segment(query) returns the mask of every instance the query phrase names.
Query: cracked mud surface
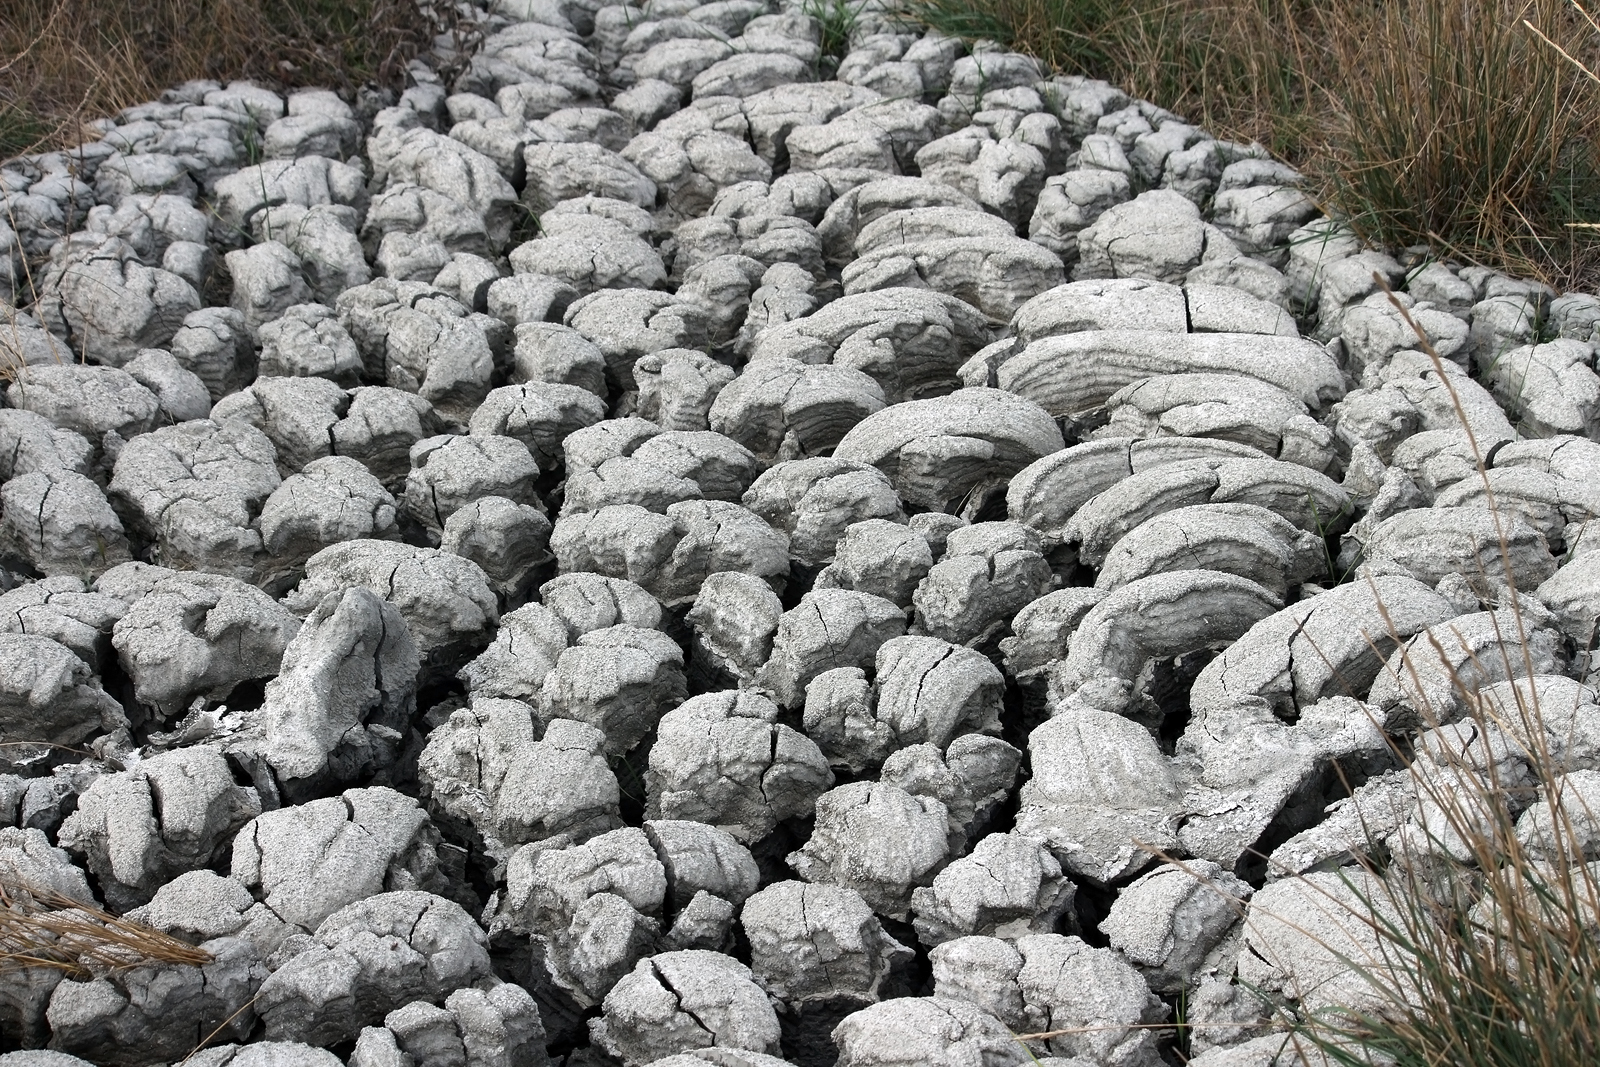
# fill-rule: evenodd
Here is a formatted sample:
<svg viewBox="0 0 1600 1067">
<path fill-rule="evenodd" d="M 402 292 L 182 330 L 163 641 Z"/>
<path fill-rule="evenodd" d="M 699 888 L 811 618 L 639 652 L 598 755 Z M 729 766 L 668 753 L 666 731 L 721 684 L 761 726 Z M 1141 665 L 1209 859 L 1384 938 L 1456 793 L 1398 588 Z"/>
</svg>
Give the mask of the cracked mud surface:
<svg viewBox="0 0 1600 1067">
<path fill-rule="evenodd" d="M 204 948 L 212 962 L 73 974 L 33 967 L 0 972 L 0 1065 L 167 1064 L 251 1067 L 998 1065 L 1145 1067 L 1180 1062 L 1166 1022 L 1181 1003 L 1198 1067 L 1266 1067 L 1284 1060 L 1273 1008 L 1362 1007 L 1372 995 L 1337 957 L 1372 950 L 1369 930 L 1316 908 L 1364 848 L 1430 847 L 1420 790 L 1452 750 L 1529 787 L 1509 803 L 1530 841 L 1555 817 L 1512 736 L 1463 724 L 1472 706 L 1540 698 L 1564 796 L 1600 795 L 1600 709 L 1590 651 L 1600 610 L 1600 300 L 1480 270 L 1367 248 L 1314 207 L 1291 169 L 1109 87 L 863 12 L 834 80 L 821 80 L 820 27 L 798 4 L 763 0 L 495 0 L 478 50 L 450 68 L 418 62 L 401 96 L 190 83 L 108 121 L 82 149 L 0 165 L 0 360 L 0 879 L 10 892 L 51 887 Z"/>
</svg>

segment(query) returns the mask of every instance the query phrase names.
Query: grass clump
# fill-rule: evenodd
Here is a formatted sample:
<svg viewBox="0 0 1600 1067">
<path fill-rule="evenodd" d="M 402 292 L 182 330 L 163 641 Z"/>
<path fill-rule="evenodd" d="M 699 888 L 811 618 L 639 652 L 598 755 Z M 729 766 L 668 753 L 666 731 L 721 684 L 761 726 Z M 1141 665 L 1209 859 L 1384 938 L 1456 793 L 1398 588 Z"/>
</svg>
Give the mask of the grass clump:
<svg viewBox="0 0 1600 1067">
<path fill-rule="evenodd" d="M 1569 757 L 1570 748 L 1593 730 L 1592 692 L 1573 684 L 1573 704 L 1556 706 L 1542 693 L 1528 639 L 1533 626 L 1506 565 L 1490 653 L 1464 657 L 1446 626 L 1405 644 L 1388 665 L 1414 700 L 1428 691 L 1423 680 L 1445 666 L 1460 715 L 1420 702 L 1421 738 L 1397 737 L 1391 743 L 1410 775 L 1417 806 L 1407 829 L 1392 836 L 1372 831 L 1330 889 L 1305 882 L 1335 922 L 1369 934 L 1361 951 L 1312 940 L 1352 970 L 1362 1004 L 1324 1007 L 1291 1020 L 1301 1062 L 1349 1067 L 1564 1067 L 1600 1061 L 1600 816 L 1583 793 L 1600 800 L 1600 777 Z M 1503 511 L 1495 499 L 1483 456 L 1439 356 L 1399 302 L 1395 301 L 1451 393 L 1497 526 L 1502 560 L 1510 559 Z M 1253 915 L 1246 919 L 1295 926 L 1294 915 Z"/>
<path fill-rule="evenodd" d="M 1526 24 L 1540 25 L 1572 44 L 1570 10 L 1557 0 L 1512 5 L 1500 0 L 1469 0 L 1463 3 L 1409 1 L 1380 7 L 1372 17 L 1370 45 L 1343 34 L 1330 34 L 1341 75 L 1329 94 L 1338 109 L 1321 168 L 1332 201 L 1349 213 L 1357 227 L 1391 243 L 1423 240 L 1465 257 L 1495 260 L 1515 273 L 1595 277 L 1595 250 L 1581 224 L 1600 221 L 1600 159 L 1596 155 L 1600 99 L 1582 76 L 1542 43 Z"/>
<path fill-rule="evenodd" d="M 817 21 L 820 31 L 819 54 L 816 73 L 822 78 L 832 77 L 849 51 L 851 40 L 866 0 L 804 0 L 803 13 Z"/>
<path fill-rule="evenodd" d="M 1376 995 L 1377 1007 L 1329 1008 L 1300 1021 L 1296 1031 L 1329 1062 L 1352 1067 L 1390 1061 L 1400 1067 L 1554 1067 L 1596 1063 L 1600 1050 L 1600 865 L 1588 860 L 1595 838 L 1594 818 L 1552 755 L 1549 725 L 1576 709 L 1545 709 L 1533 685 L 1518 685 L 1512 701 L 1475 701 L 1466 723 L 1475 743 L 1433 753 L 1429 773 L 1419 777 L 1419 801 L 1431 810 L 1431 824 L 1421 838 L 1390 857 L 1373 848 L 1342 881 L 1356 902 L 1348 911 L 1371 929 L 1379 949 L 1374 958 L 1346 960 Z M 1537 833 L 1519 832 L 1517 815 L 1537 796 L 1545 798 L 1551 817 Z M 1488 745 L 1510 738 L 1510 759 L 1484 759 Z M 1531 781 L 1516 774 L 1523 766 L 1532 769 Z"/>
<path fill-rule="evenodd" d="M 421 6 L 414 0 L 0 0 L 0 160 L 45 148 L 70 147 L 88 138 L 84 122 L 158 97 L 163 90 L 187 80 L 249 78 L 283 87 L 303 85 L 331 86 L 348 94 L 367 82 L 399 87 L 408 61 L 454 25 L 454 15 L 445 5 Z"/>
<path fill-rule="evenodd" d="M 1307 173 L 1320 200 L 1370 240 L 1396 248 L 1426 243 L 1448 256 L 1535 277 L 1562 288 L 1596 288 L 1600 281 L 1600 84 L 1561 55 L 1592 64 L 1600 39 L 1570 0 L 1209 0 L 905 0 L 910 17 L 950 34 L 987 38 L 1036 55 L 1058 69 L 1100 77 L 1231 139 L 1257 140 Z"/>
<path fill-rule="evenodd" d="M 969 0 L 906 0 L 912 17 L 947 33 L 970 39 L 989 39 L 1035 55 L 1055 69 L 1109 79 L 1135 95 L 1184 114 L 1220 132 L 1268 142 L 1294 136 L 1292 128 L 1274 129 L 1264 117 L 1299 108 L 1300 72 L 1291 41 L 1280 25 L 1296 23 L 1310 5 L 1303 0 L 992 0 L 978 5 Z"/>
</svg>

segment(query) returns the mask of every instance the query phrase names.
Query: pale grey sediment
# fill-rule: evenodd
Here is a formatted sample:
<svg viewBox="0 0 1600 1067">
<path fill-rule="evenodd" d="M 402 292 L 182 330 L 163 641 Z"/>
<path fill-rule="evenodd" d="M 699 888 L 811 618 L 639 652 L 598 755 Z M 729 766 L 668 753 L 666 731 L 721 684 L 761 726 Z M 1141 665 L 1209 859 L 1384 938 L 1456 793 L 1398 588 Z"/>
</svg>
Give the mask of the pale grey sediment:
<svg viewBox="0 0 1600 1067">
<path fill-rule="evenodd" d="M 1599 613 L 1600 300 L 1403 250 L 1370 249 L 1316 208 L 1294 170 L 1111 87 L 861 11 L 835 69 L 808 8 L 789 0 L 495 1 L 473 55 L 419 59 L 399 95 L 189 83 L 100 124 L 98 142 L 0 165 L 0 351 L 7 373 L 0 432 L 0 885 L 106 906 L 207 950 L 205 967 L 153 964 L 74 978 L 42 967 L 0 972 L 0 1064 L 177 1062 L 245 1067 L 994 1065 L 1037 1058 L 1064 1067 L 1157 1067 L 1172 1006 L 1184 998 L 1196 1065 L 1276 1063 L 1273 1008 L 1362 1007 L 1373 994 L 1348 967 L 1372 932 L 1317 905 L 1351 890 L 1362 848 L 1447 849 L 1417 791 L 1449 784 L 1450 751 L 1527 780 L 1526 740 L 1464 732 L 1463 671 L 1496 709 L 1536 693 L 1558 712 L 1543 743 L 1569 789 L 1518 798 L 1518 836 L 1538 852 L 1561 806 L 1594 794 L 1600 739 L 1591 646 Z M 1389 734 L 1419 753 L 1401 767 Z"/>
</svg>

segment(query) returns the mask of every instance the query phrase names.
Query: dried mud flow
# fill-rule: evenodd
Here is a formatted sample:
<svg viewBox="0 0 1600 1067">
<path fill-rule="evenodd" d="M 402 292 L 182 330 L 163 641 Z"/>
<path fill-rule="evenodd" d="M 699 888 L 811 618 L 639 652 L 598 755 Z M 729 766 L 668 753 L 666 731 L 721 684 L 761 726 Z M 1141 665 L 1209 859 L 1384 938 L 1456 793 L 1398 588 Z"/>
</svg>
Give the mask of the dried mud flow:
<svg viewBox="0 0 1600 1067">
<path fill-rule="evenodd" d="M 1473 268 L 1368 249 L 1311 203 L 1292 169 L 1112 88 L 863 12 L 835 69 L 816 19 L 791 2 L 496 0 L 474 55 L 414 67 L 400 96 L 189 83 L 101 125 L 98 142 L 0 165 L 0 355 L 8 366 L 0 422 L 0 947 L 15 952 L 41 912 L 88 904 L 202 950 L 202 965 L 140 958 L 0 969 L 0 1063 L 8 1067 L 540 1067 L 1152 1067 L 1175 1062 L 1174 1012 L 1195 1067 L 1287 1066 L 1279 1008 L 1363 1007 L 1375 996 L 1348 964 L 1377 945 L 1357 915 L 1363 848 L 1447 849 L 1419 796 L 1459 754 L 1521 781 L 1529 739 L 1462 727 L 1470 712 L 1537 694 L 1572 818 L 1600 808 L 1600 718 L 1589 651 L 1600 609 L 1600 301 Z M 1562 812 L 1531 790 L 1511 799 L 1530 850 Z"/>
</svg>

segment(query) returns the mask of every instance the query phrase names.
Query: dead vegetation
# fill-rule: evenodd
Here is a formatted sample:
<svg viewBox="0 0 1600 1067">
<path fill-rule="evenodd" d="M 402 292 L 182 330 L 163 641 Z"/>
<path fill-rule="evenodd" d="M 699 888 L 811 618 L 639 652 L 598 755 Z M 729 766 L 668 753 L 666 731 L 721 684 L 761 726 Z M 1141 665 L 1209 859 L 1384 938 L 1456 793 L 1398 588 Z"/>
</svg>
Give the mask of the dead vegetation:
<svg viewBox="0 0 1600 1067">
<path fill-rule="evenodd" d="M 348 94 L 367 82 L 399 88 L 407 62 L 455 24 L 443 12 L 409 0 L 0 0 L 0 158 L 79 143 L 86 138 L 85 122 L 158 97 L 162 91 L 185 80 L 249 78 L 277 86 L 328 85 Z"/>
<path fill-rule="evenodd" d="M 907 0 L 915 17 L 948 33 L 989 38 L 1037 55 L 1056 68 L 1106 79 L 1224 137 L 1259 142 L 1306 172 L 1321 203 L 1345 217 L 1365 237 L 1396 248 L 1425 243 L 1444 256 L 1540 279 L 1559 288 L 1594 290 L 1600 283 L 1600 89 L 1578 64 L 1593 64 L 1600 34 L 1572 0 L 1325 0 L 993 0 Z"/>
<path fill-rule="evenodd" d="M 0 880 L 0 968 L 51 968 L 77 978 L 149 964 L 202 965 L 211 961 L 211 953 L 147 926 L 116 916 L 58 891 Z"/>
</svg>

